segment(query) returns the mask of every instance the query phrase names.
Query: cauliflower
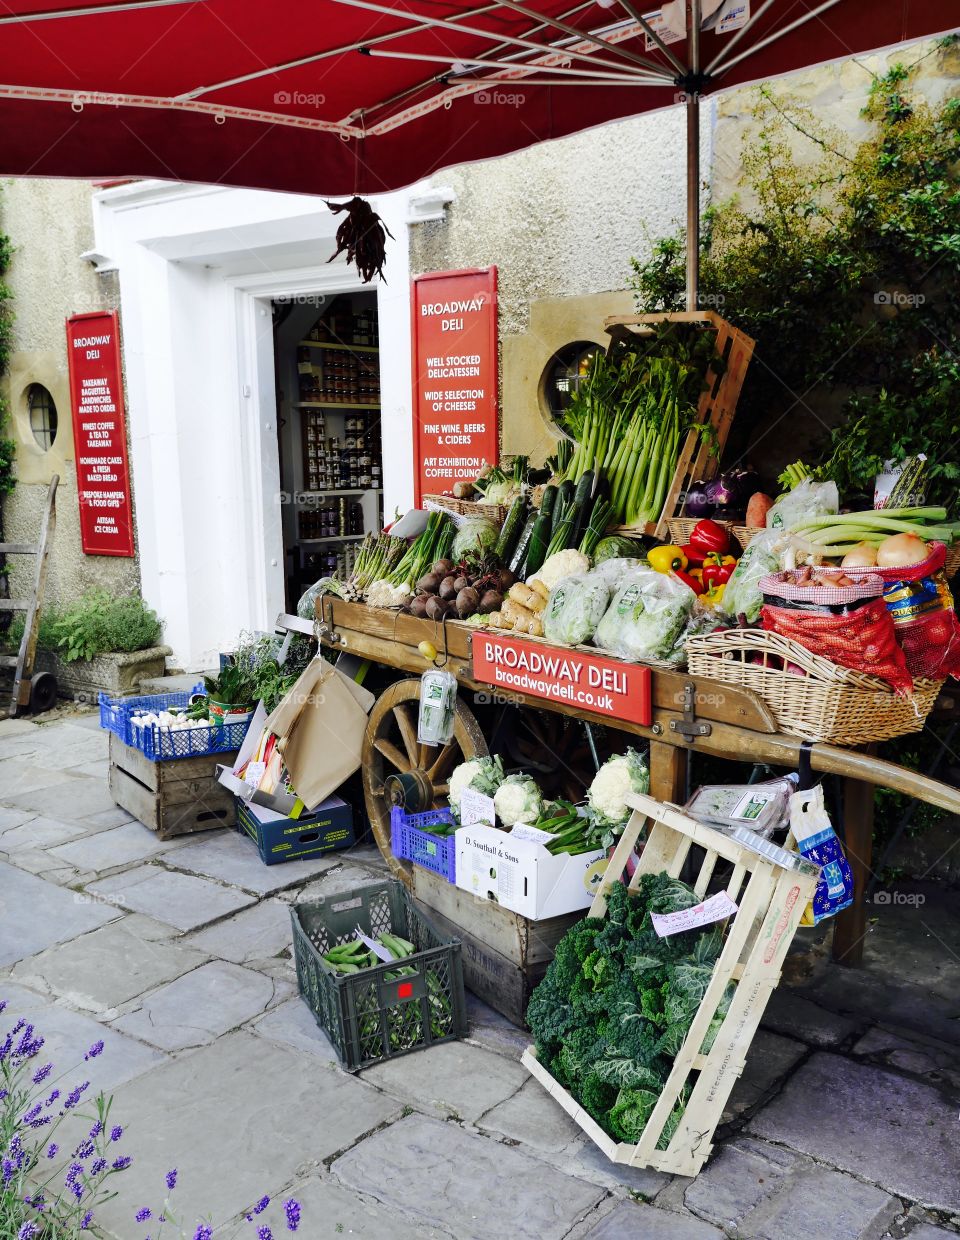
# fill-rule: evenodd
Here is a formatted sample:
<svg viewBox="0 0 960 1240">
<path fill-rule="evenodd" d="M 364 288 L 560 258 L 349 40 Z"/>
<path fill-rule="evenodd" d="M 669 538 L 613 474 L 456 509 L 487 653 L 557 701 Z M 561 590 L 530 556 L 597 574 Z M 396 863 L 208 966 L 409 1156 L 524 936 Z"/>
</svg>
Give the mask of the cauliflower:
<svg viewBox="0 0 960 1240">
<path fill-rule="evenodd" d="M 540 816 L 543 809 L 542 795 L 536 783 L 531 777 L 521 774 L 515 774 L 507 777 L 498 789 L 494 797 L 494 804 L 497 815 L 505 826 L 511 827 L 518 823 L 534 824 Z"/>
<path fill-rule="evenodd" d="M 564 578 L 574 575 L 586 573 L 590 567 L 589 558 L 578 550 L 566 549 L 558 552 L 548 558 L 537 572 L 528 579 L 528 583 L 539 579 L 550 591 Z"/>
<path fill-rule="evenodd" d="M 505 777 L 500 756 L 490 757 L 485 756 L 468 760 L 455 768 L 451 775 L 449 783 L 448 801 L 455 820 L 460 822 L 460 805 L 462 793 L 465 788 L 471 787 L 488 796 L 493 796 Z"/>
<path fill-rule="evenodd" d="M 619 834 L 633 810 L 624 802 L 627 793 L 646 793 L 649 789 L 649 772 L 645 759 L 633 749 L 628 749 L 624 755 L 613 755 L 597 772 L 587 793 L 587 800 L 593 817 L 595 821 L 613 829 L 613 834 Z"/>
</svg>

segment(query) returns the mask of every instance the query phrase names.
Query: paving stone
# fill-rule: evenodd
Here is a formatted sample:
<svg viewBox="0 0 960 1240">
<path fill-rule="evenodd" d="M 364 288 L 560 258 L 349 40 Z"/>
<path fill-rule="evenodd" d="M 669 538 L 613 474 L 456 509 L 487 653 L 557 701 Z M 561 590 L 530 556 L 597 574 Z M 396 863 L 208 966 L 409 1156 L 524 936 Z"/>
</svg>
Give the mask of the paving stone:
<svg viewBox="0 0 960 1240">
<path fill-rule="evenodd" d="M 35 817 L 33 813 L 27 810 L 0 807 L 0 837 L 9 830 L 17 828 Z"/>
<path fill-rule="evenodd" d="M 450 1042 L 414 1054 L 404 1055 L 367 1069 L 364 1075 L 368 1082 L 417 1107 L 443 1116 L 452 1115 L 472 1123 L 531 1079 L 525 1068 L 490 1052 L 459 1042 Z"/>
<path fill-rule="evenodd" d="M 84 775 L 89 777 L 106 781 L 109 777 L 110 764 L 108 759 L 104 758 L 89 762 L 86 762 L 71 768 L 75 773 Z"/>
<path fill-rule="evenodd" d="M 4 1030 L 22 1016 L 35 1025 L 36 1033 L 45 1038 L 39 1062 L 54 1062 L 53 1078 L 65 1073 L 65 1091 L 86 1080 L 91 1082 L 90 1093 L 94 1094 L 100 1090 L 109 1091 L 167 1062 L 167 1056 L 85 1015 L 74 1012 L 22 986 L 5 981 L 0 986 L 0 997 L 9 1004 L 0 1019 L 0 1025 Z M 88 1049 L 101 1039 L 104 1043 L 103 1053 L 87 1062 L 82 1058 Z M 116 1122 L 128 1122 L 129 1116 Z"/>
<path fill-rule="evenodd" d="M 302 890 L 288 895 L 291 902 L 307 901 L 380 882 L 387 876 L 385 871 L 375 869 L 366 865 L 360 865 L 349 862 L 343 862 L 324 874 L 321 880 L 311 883 Z"/>
<path fill-rule="evenodd" d="M 932 1224 L 923 1222 L 909 1232 L 909 1240 L 956 1240 L 958 1232 L 938 1227 Z"/>
<path fill-rule="evenodd" d="M 880 1189 L 828 1168 L 814 1166 L 803 1169 L 778 1182 L 778 1191 L 745 1217 L 740 1230 L 752 1240 L 822 1240 L 826 1235 L 832 1240 L 864 1240 L 868 1237 L 879 1237 L 902 1209 L 900 1201 Z"/>
<path fill-rule="evenodd" d="M 565 1175 L 513 1148 L 483 1137 L 468 1134 L 457 1125 L 419 1116 L 410 1116 L 358 1144 L 333 1163 L 332 1171 L 344 1185 L 375 1197 L 405 1218 L 420 1216 L 435 1225 L 451 1224 L 460 1240 L 559 1240 L 602 1197 L 602 1190 Z M 407 1058 L 431 1059 L 443 1046 Z"/>
<path fill-rule="evenodd" d="M 890 1191 L 938 1210 L 960 1210 L 960 1147 L 956 1139 L 956 1111 L 936 1089 L 871 1066 L 859 1064 L 825 1052 L 817 1054 L 792 1077 L 782 1093 L 750 1121 L 750 1130 L 758 1135 L 782 1143 L 879 1184 Z"/>
<path fill-rule="evenodd" d="M 273 1196 L 292 1181 L 300 1168 L 325 1160 L 400 1114 L 400 1106 L 354 1077 L 334 1071 L 312 1058 L 241 1031 L 219 1039 L 216 1044 L 179 1057 L 115 1092 L 112 1115 L 120 1123 L 137 1121 L 136 1158 L 117 1185 L 122 1195 L 98 1209 L 98 1220 L 124 1240 L 131 1240 L 131 1210 L 143 1203 L 159 1203 L 158 1187 L 171 1166 L 182 1168 L 176 1195 L 176 1215 L 191 1221 L 209 1215 L 217 1227 L 263 1193 Z"/>
<path fill-rule="evenodd" d="M 276 900 L 266 900 L 227 920 L 193 933 L 187 941 L 193 946 L 211 955 L 240 964 L 256 961 L 265 961 L 278 956 L 283 950 L 292 951 L 292 935 L 290 905 Z"/>
<path fill-rule="evenodd" d="M 264 1037 L 316 1057 L 322 1061 L 338 1063 L 337 1053 L 305 1002 L 298 995 L 278 1005 L 248 1028 L 258 1036 Z"/>
<path fill-rule="evenodd" d="M 942 1074 L 960 1068 L 960 1049 L 937 1042 L 906 1037 L 878 1026 L 869 1030 L 852 1048 L 855 1055 L 870 1056 L 907 1071 L 929 1075 L 939 1080 Z"/>
<path fill-rule="evenodd" d="M 298 1183 L 292 1191 L 302 1207 L 301 1231 L 312 1240 L 340 1240 L 347 1237 L 354 1237 L 360 1240 L 444 1240 L 452 1234 L 447 1229 L 427 1224 L 415 1218 L 403 1219 L 375 1202 L 364 1198 L 329 1178 L 314 1178 L 303 1183 Z M 274 1236 L 287 1235 L 285 1229 L 274 1227 Z"/>
<path fill-rule="evenodd" d="M 39 731 L 39 725 L 27 719 L 7 718 L 0 721 L 0 746 L 9 739 L 16 737 L 28 736 Z"/>
<path fill-rule="evenodd" d="M 35 816 L 20 825 L 4 831 L 0 838 L 0 851 L 8 853 L 23 848 L 45 849 L 60 844 L 83 834 L 84 828 L 76 824 L 68 824 L 44 817 Z"/>
<path fill-rule="evenodd" d="M 831 1048 L 849 1038 L 857 1029 L 856 1022 L 822 1008 L 799 994 L 780 986 L 773 992 L 762 1019 L 762 1027 L 821 1048 Z"/>
<path fill-rule="evenodd" d="M 138 918 L 128 917 L 21 962 L 14 971 L 14 979 L 56 995 L 73 1006 L 95 1012 L 104 1019 L 113 1019 L 124 1004 L 202 964 L 207 958 L 201 953 L 168 941 L 151 941 L 145 937 Z"/>
<path fill-rule="evenodd" d="M 138 870 L 129 875 L 119 874 L 91 885 L 88 890 L 134 911 L 140 912 L 185 931 L 197 928 L 252 904 L 255 898 L 232 888 L 225 887 L 206 879 L 153 867 L 143 867 L 151 872 L 145 876 Z"/>
<path fill-rule="evenodd" d="M 3 794 L 3 800 L 7 805 L 49 817 L 65 819 L 72 822 L 115 808 L 109 789 L 103 781 L 67 775 L 69 782 L 12 795 Z"/>
<path fill-rule="evenodd" d="M 778 1184 L 789 1169 L 799 1161 L 799 1156 L 785 1152 L 761 1142 L 739 1142 L 721 1147 L 684 1192 L 684 1204 L 699 1216 L 721 1226 L 735 1228 L 752 1209 L 777 1189 Z"/>
<path fill-rule="evenodd" d="M 572 1152 L 571 1156 L 559 1163 L 567 1173 L 599 1185 L 621 1196 L 629 1190 L 651 1200 L 672 1181 L 671 1175 L 649 1168 L 613 1164 L 592 1140 L 584 1138 L 583 1142 Z"/>
<path fill-rule="evenodd" d="M 52 855 L 79 867 L 100 872 L 142 861 L 168 849 L 172 843 L 160 840 L 155 832 L 138 822 L 131 822 L 52 849 Z"/>
<path fill-rule="evenodd" d="M 88 816 L 83 819 L 83 826 L 89 830 L 94 828 L 99 829 L 113 828 L 135 820 L 131 814 L 121 807 L 115 805 L 110 808 Z"/>
<path fill-rule="evenodd" d="M 213 961 L 177 978 L 144 997 L 139 1009 L 117 1019 L 113 1026 L 162 1049 L 171 1051 L 208 1044 L 264 1011 L 278 996 L 278 988 L 284 985 L 230 962 Z"/>
<path fill-rule="evenodd" d="M 761 1102 L 790 1071 L 808 1051 L 804 1044 L 760 1029 L 754 1037 L 747 1055 L 745 1067 L 732 1092 L 722 1115 L 722 1122 L 730 1122 Z"/>
<path fill-rule="evenodd" d="M 466 996 L 466 1008 L 469 1025 L 469 1039 L 489 1049 L 505 1055 L 518 1061 L 525 1050 L 532 1043 L 532 1036 L 529 1031 L 515 1025 L 476 996 L 468 992 Z"/>
<path fill-rule="evenodd" d="M 518 1141 L 522 1144 L 550 1152 L 558 1152 L 580 1138 L 581 1130 L 536 1081 L 529 1078 L 520 1090 L 490 1110 L 477 1121 L 477 1126 L 486 1131 L 494 1132 Z"/>
<path fill-rule="evenodd" d="M 37 751 L 37 761 L 46 769 L 76 775 L 81 774 L 78 769 L 82 765 L 106 761 L 108 753 L 108 743 L 106 733 L 101 736 L 74 728 L 75 738 L 65 738 L 63 743 L 47 746 Z"/>
<path fill-rule="evenodd" d="M 588 1232 L 584 1240 L 645 1240 L 722 1240 L 723 1232 L 693 1217 L 661 1210 L 647 1204 L 623 1202 L 604 1217 L 597 1227 Z"/>
<path fill-rule="evenodd" d="M 77 777 L 68 772 L 58 770 L 44 764 L 40 761 L 24 761 L 22 757 L 17 756 L 0 760 L 0 787 L 5 802 L 13 803 L 19 795 L 47 790 L 55 786 L 78 781 Z"/>
<path fill-rule="evenodd" d="M 66 941 L 115 919 L 118 915 L 115 909 L 82 901 L 78 894 L 30 874 L 4 862 L 0 862 L 0 965 L 11 964 L 42 951 L 53 944 Z"/>
<path fill-rule="evenodd" d="M 210 832 L 210 837 L 184 846 L 167 863 L 173 867 L 196 874 L 217 879 L 261 895 L 269 895 L 298 885 L 339 864 L 336 854 L 327 854 L 311 859 L 292 861 L 272 866 L 265 866 L 251 840 L 235 831 Z"/>
</svg>

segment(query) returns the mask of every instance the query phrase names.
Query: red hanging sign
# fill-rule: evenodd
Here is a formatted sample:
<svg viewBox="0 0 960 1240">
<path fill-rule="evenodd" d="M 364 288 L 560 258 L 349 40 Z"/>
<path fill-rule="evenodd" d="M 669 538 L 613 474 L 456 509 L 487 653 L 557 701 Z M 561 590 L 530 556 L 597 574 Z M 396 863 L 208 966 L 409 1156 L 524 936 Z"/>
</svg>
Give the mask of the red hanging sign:
<svg viewBox="0 0 960 1240">
<path fill-rule="evenodd" d="M 597 714 L 646 726 L 652 723 L 651 668 L 623 662 L 577 649 L 567 649 L 478 630 L 472 635 L 473 679 L 506 691 L 513 691 L 569 705 Z"/>
<path fill-rule="evenodd" d="M 424 274 L 412 281 L 413 399 L 413 429 L 415 500 L 418 507 L 424 494 L 449 492 L 455 482 L 474 480 L 484 463 L 497 463 L 499 450 L 497 322 L 497 268 L 484 269 Z"/>
<path fill-rule="evenodd" d="M 117 314 L 113 310 L 74 315 L 67 319 L 66 329 L 82 549 L 88 555 L 133 556 L 134 546 Z"/>
</svg>

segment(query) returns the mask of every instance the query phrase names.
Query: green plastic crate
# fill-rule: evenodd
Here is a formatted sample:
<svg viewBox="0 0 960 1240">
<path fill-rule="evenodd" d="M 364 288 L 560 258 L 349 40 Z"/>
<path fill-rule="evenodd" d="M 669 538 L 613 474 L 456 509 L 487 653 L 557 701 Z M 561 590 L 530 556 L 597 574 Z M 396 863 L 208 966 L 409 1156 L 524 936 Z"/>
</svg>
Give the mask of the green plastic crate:
<svg viewBox="0 0 960 1240">
<path fill-rule="evenodd" d="M 443 937 L 414 905 L 403 883 L 392 879 L 296 905 L 290 908 L 299 991 L 335 1048 L 345 1071 L 355 1071 L 401 1054 L 465 1036 L 467 1028 L 460 941 Z M 382 933 L 393 933 L 415 944 L 416 952 L 399 962 L 382 964 L 355 974 L 337 974 L 321 958 L 332 946 L 355 939 L 357 927 L 374 940 Z M 414 970 L 408 974 L 397 974 L 400 966 Z"/>
</svg>

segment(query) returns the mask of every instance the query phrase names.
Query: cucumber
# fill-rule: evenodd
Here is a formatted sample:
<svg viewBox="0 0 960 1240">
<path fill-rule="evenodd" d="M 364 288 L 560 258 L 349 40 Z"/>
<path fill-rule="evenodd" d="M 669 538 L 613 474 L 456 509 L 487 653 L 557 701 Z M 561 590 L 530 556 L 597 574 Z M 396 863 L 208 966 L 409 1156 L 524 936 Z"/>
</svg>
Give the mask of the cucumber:
<svg viewBox="0 0 960 1240">
<path fill-rule="evenodd" d="M 513 573 L 519 577 L 522 575 L 520 571 L 526 558 L 527 550 L 535 523 L 538 515 L 532 512 L 527 518 L 515 547 L 512 557 L 508 566 Z"/>
<path fill-rule="evenodd" d="M 500 534 L 494 553 L 502 564 L 507 564 L 523 528 L 526 502 L 521 495 L 514 499 L 509 509 Z"/>
<path fill-rule="evenodd" d="M 554 485 L 549 485 L 544 490 L 539 511 L 542 515 L 546 515 L 552 517 L 557 498 L 558 488 Z"/>
<path fill-rule="evenodd" d="M 530 540 L 527 550 L 526 561 L 524 567 L 524 576 L 528 576 L 537 572 L 544 562 L 551 531 L 551 516 L 540 513 L 533 527 Z"/>
<path fill-rule="evenodd" d="M 573 481 L 568 478 L 559 485 L 556 498 L 552 512 L 552 532 L 555 533 L 560 521 L 573 499 L 575 488 Z"/>
<path fill-rule="evenodd" d="M 584 509 L 592 493 L 596 476 L 594 470 L 586 470 L 580 479 L 576 487 L 573 498 L 573 502 Z"/>
</svg>

